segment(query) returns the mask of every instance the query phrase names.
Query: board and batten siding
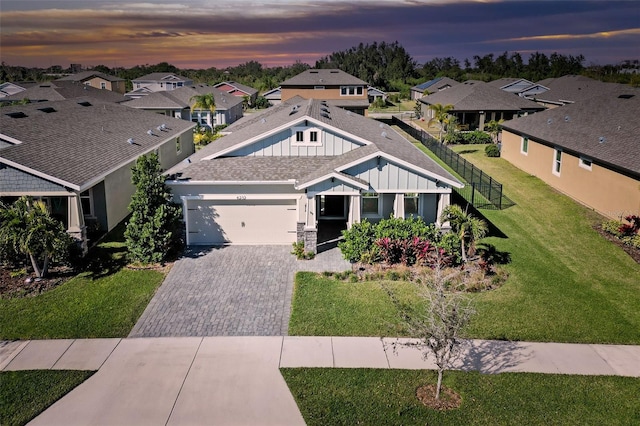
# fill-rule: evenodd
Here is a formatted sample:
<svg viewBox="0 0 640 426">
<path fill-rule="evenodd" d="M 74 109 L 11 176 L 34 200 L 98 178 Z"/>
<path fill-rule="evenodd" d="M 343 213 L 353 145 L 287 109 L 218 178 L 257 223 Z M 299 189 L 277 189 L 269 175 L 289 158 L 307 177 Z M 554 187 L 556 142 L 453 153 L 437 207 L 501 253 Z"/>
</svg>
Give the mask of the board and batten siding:
<svg viewBox="0 0 640 426">
<path fill-rule="evenodd" d="M 360 193 L 360 189 L 345 183 L 337 179 L 335 179 L 332 183 L 330 178 L 326 180 L 318 183 L 307 188 L 307 192 L 312 193 L 349 193 L 358 194 Z"/>
<path fill-rule="evenodd" d="M 379 160 L 374 158 L 350 168 L 344 171 L 345 173 L 363 180 L 370 183 L 370 185 L 375 191 L 390 190 L 396 190 L 404 192 L 410 192 L 414 191 L 418 192 L 435 190 L 439 189 L 435 181 L 408 170 L 384 159 Z"/>
<path fill-rule="evenodd" d="M 291 128 L 255 142 L 248 146 L 233 151 L 226 155 L 233 156 L 334 156 L 341 155 L 362 146 L 362 145 L 323 129 L 319 129 L 321 144 L 316 146 L 302 145 L 298 146 L 291 142 L 292 133 Z"/>
</svg>

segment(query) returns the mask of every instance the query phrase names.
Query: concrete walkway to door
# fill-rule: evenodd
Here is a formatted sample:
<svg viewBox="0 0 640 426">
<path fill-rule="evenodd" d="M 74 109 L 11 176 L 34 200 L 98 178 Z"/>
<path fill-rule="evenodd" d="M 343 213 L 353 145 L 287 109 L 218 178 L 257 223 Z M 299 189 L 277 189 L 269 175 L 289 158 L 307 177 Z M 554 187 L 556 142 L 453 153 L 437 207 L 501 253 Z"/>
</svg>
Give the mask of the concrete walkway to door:
<svg viewBox="0 0 640 426">
<path fill-rule="evenodd" d="M 342 259 L 338 248 L 319 253 L 314 260 L 298 260 L 291 254 L 292 246 L 241 246 L 203 247 L 191 246 L 180 260 L 176 262 L 160 288 L 131 332 L 129 337 L 229 336 L 266 336 L 287 335 L 294 276 L 297 271 L 342 271 L 350 269 L 351 265 Z"/>
</svg>

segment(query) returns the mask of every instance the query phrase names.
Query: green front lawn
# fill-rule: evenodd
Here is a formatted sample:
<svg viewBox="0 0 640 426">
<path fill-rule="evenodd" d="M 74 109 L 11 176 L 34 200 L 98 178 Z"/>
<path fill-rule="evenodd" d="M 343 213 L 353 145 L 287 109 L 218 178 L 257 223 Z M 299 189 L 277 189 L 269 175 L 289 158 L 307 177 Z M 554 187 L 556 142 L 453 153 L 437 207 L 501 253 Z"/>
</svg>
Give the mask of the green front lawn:
<svg viewBox="0 0 640 426">
<path fill-rule="evenodd" d="M 0 299 L 0 339 L 8 340 L 23 339 L 77 338 L 116 337 L 126 337 L 144 310 L 156 290 L 163 281 L 164 273 L 153 270 L 132 270 L 124 268 L 126 248 L 121 233 L 116 232 L 92 251 L 86 271 L 54 289 L 34 297 Z"/>
<path fill-rule="evenodd" d="M 640 266 L 620 248 L 601 237 L 592 226 L 604 220 L 601 216 L 552 189 L 541 181 L 517 169 L 502 159 L 484 157 L 484 145 L 467 145 L 454 148 L 470 152 L 463 155 L 505 185 L 505 193 L 517 205 L 501 211 L 485 210 L 480 211 L 492 225 L 492 235 L 482 241 L 496 245 L 497 250 L 511 253 L 512 262 L 504 267 L 510 273 L 507 282 L 498 289 L 475 295 L 477 313 L 465 335 L 472 338 L 589 343 L 640 344 Z M 379 283 L 331 283 L 325 277 L 301 274 L 297 275 L 289 334 L 345 335 L 363 335 L 372 336 L 389 335 L 389 327 L 381 327 L 381 323 L 389 324 L 394 310 L 390 300 L 379 288 Z M 392 328 L 402 331 L 400 326 L 392 324 Z M 402 289 L 408 295 L 410 290 Z"/>
<path fill-rule="evenodd" d="M 508 373 L 496 375 L 484 375 L 479 373 L 453 371 L 445 373 L 443 383 L 462 396 L 461 408 L 445 411 L 437 411 L 423 406 L 415 396 L 416 388 L 428 383 L 436 383 L 435 371 L 364 369 L 306 369 L 280 369 L 307 424 L 312 425 L 494 425 L 631 425 L 640 423 L 640 411 L 637 400 L 640 389 L 640 379 L 627 377 L 550 375 L 526 373 Z"/>
<path fill-rule="evenodd" d="M 95 372 L 89 371 L 43 370 L 30 370 L 26 371 L 14 371 L 0 372 L 0 424 L 4 426 L 13 426 L 24 425 L 78 385 L 90 377 Z"/>
</svg>

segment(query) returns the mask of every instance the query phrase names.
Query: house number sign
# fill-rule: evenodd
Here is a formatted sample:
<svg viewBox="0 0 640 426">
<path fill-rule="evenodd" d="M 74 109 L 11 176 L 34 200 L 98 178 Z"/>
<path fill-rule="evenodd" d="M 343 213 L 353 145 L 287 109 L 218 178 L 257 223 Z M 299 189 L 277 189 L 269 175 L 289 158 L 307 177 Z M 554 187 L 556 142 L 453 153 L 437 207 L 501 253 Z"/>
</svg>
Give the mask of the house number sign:
<svg viewBox="0 0 640 426">
<path fill-rule="evenodd" d="M 246 200 L 247 198 L 247 196 L 245 195 L 239 195 L 235 198 L 238 200 Z"/>
</svg>

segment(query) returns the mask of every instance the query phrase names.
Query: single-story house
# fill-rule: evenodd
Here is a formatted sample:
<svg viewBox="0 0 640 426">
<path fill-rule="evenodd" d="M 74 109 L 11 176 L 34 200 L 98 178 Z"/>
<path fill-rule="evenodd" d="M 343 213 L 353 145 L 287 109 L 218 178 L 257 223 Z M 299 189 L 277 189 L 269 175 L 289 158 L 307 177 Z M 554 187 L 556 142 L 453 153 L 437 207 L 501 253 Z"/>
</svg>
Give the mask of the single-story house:
<svg viewBox="0 0 640 426">
<path fill-rule="evenodd" d="M 20 82 L 5 82 L 0 84 L 0 98 L 3 98 L 9 96 L 15 95 L 21 92 L 24 92 L 27 88 L 32 86 L 36 84 L 36 82 L 26 82 L 28 83 Z"/>
<path fill-rule="evenodd" d="M 124 94 L 126 90 L 125 80 L 121 78 L 96 71 L 86 71 L 63 77 L 56 81 L 74 81 L 99 89 L 109 90 L 117 93 Z"/>
<path fill-rule="evenodd" d="M 243 116 L 243 99 L 203 84 L 188 87 L 183 87 L 170 91 L 153 92 L 146 96 L 134 99 L 123 104 L 130 107 L 154 112 L 168 116 L 195 122 L 199 124 L 214 127 L 218 125 L 231 124 Z M 213 114 L 208 110 L 195 109 L 191 112 L 192 97 L 204 94 L 213 94 L 216 108 Z"/>
<path fill-rule="evenodd" d="M 610 83 L 598 81 L 585 76 L 573 75 L 567 75 L 557 78 L 549 78 L 536 83 L 549 89 L 541 93 L 539 92 L 524 90 L 521 95 L 542 105 L 549 108 L 570 104 L 620 90 L 628 86 L 616 83 Z"/>
<path fill-rule="evenodd" d="M 58 80 L 54 81 L 46 82 L 36 84 L 23 91 L 13 95 L 2 98 L 0 102 L 10 102 L 28 99 L 32 102 L 53 101 L 77 98 L 80 97 L 90 97 L 108 102 L 119 103 L 125 102 L 129 99 L 119 93 L 107 90 L 98 89 L 80 82 L 72 81 L 63 81 Z"/>
<path fill-rule="evenodd" d="M 367 88 L 367 92 L 369 104 L 374 102 L 378 99 L 382 99 L 385 102 L 388 96 L 387 93 L 383 91 L 372 86 L 368 86 Z"/>
<path fill-rule="evenodd" d="M 428 120 L 434 117 L 434 113 L 429 107 L 436 104 L 447 105 L 452 105 L 453 109 L 449 113 L 458 118 L 458 123 L 463 129 L 472 130 L 483 130 L 486 123 L 492 120 L 506 120 L 544 110 L 544 107 L 534 102 L 504 91 L 486 83 L 474 81 L 468 81 L 442 91 L 420 98 L 422 116 Z"/>
<path fill-rule="evenodd" d="M 438 92 L 460 84 L 460 83 L 448 77 L 440 77 L 433 79 L 415 86 L 410 89 L 411 93 L 411 99 L 417 100 L 425 96 L 425 91 L 430 94 Z"/>
<path fill-rule="evenodd" d="M 154 152 L 158 153 L 162 167 L 166 170 L 194 153 L 193 134 L 193 123 L 133 109 L 124 106 L 87 97 L 74 99 L 4 107 L 0 112 L 0 198 L 8 202 L 25 195 L 46 200 L 54 216 L 62 221 L 70 233 L 86 246 L 87 240 L 86 226 L 98 227 L 103 231 L 111 230 L 128 215 L 127 209 L 135 189 L 131 181 L 131 169 L 139 156 Z"/>
<path fill-rule="evenodd" d="M 257 98 L 258 90 L 254 88 L 238 83 L 234 81 L 225 81 L 212 86 L 222 91 L 230 94 L 237 97 L 243 98 L 248 97 L 249 106 L 253 106 Z"/>
<path fill-rule="evenodd" d="M 439 224 L 440 213 L 449 204 L 451 191 L 464 185 L 389 126 L 335 106 L 325 101 L 295 97 L 260 113 L 245 117 L 226 129 L 228 134 L 200 150 L 189 159 L 189 163 L 181 163 L 167 172 L 169 185 L 176 201 L 182 202 L 188 245 L 242 244 L 288 244 L 303 240 L 307 250 L 314 251 L 329 239 L 339 236 L 340 231 L 364 219 L 376 221 L 393 215 L 397 217 L 421 216 L 429 223 Z"/>
<path fill-rule="evenodd" d="M 267 91 L 261 95 L 268 101 L 271 106 L 280 104 L 282 98 L 281 87 L 279 86 L 275 88 Z"/>
<path fill-rule="evenodd" d="M 507 92 L 516 94 L 520 96 L 534 96 L 545 92 L 550 89 L 538 83 L 534 83 L 528 80 L 521 78 L 502 78 L 486 83 L 492 86 L 499 88 Z"/>
<path fill-rule="evenodd" d="M 124 94 L 131 99 L 142 97 L 154 92 L 163 91 L 170 91 L 182 87 L 194 85 L 192 79 L 171 73 L 157 72 L 159 73 L 151 73 L 141 77 L 132 80 L 133 90 Z"/>
<path fill-rule="evenodd" d="M 501 157 L 522 170 L 541 179 L 554 188 L 607 217 L 616 219 L 626 214 L 640 214 L 640 144 L 638 120 L 640 113 L 640 90 L 628 87 L 619 91 L 581 101 L 503 123 Z"/>
</svg>

